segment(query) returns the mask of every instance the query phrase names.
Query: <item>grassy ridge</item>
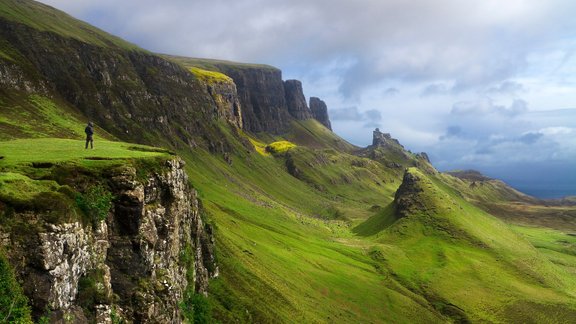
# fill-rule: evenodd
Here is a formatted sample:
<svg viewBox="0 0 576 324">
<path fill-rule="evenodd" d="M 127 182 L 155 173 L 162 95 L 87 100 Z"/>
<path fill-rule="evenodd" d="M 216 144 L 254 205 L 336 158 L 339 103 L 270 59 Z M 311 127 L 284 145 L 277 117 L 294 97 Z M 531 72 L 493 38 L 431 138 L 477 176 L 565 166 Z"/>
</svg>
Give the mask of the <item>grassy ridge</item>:
<svg viewBox="0 0 576 324">
<path fill-rule="evenodd" d="M 276 156 L 263 154 L 266 143 L 252 140 L 262 152 L 234 154 L 232 166 L 212 155 L 198 151 L 186 156 L 192 182 L 200 192 L 205 208 L 216 228 L 222 276 L 212 283 L 210 299 L 216 318 L 225 321 L 265 322 L 269 321 L 292 322 L 379 322 L 383 321 L 436 322 L 465 320 L 494 322 L 524 320 L 529 312 L 535 318 L 551 311 L 550 318 L 561 322 L 574 315 L 574 282 L 570 269 L 553 262 L 508 225 L 472 205 L 451 187 L 441 175 L 430 176 L 414 169 L 423 180 L 419 200 L 425 207 L 414 210 L 414 216 L 400 219 L 391 201 L 400 182 L 396 168 L 388 168 L 375 161 L 351 155 L 322 144 L 313 150 L 302 144 Z M 297 177 L 288 173 L 288 158 L 300 172 Z M 275 137 L 268 140 L 276 142 L 283 139 Z"/>
<path fill-rule="evenodd" d="M 194 67 L 199 68 L 204 70 L 222 72 L 222 67 L 225 67 L 237 69 L 255 69 L 274 70 L 278 71 L 278 69 L 272 66 L 263 64 L 258 64 L 235 62 L 231 61 L 214 59 L 196 58 L 185 57 L 172 55 L 163 54 L 162 57 L 169 60 L 179 63 L 188 68 Z"/>
<path fill-rule="evenodd" d="M 131 50 L 141 50 L 136 46 L 122 39 L 107 33 L 86 23 L 76 19 L 60 11 L 55 10 L 51 7 L 38 2 L 32 1 L 4 0 L 0 4 L 0 19 L 4 19 L 24 24 L 41 31 L 52 32 L 68 38 L 73 38 L 86 43 L 104 47 L 116 47 Z"/>
<path fill-rule="evenodd" d="M 414 204 L 405 216 L 392 225 L 372 236 L 376 244 L 375 248 L 383 265 L 388 267 L 401 283 L 424 296 L 442 313 L 454 318 L 464 317 L 474 321 L 500 322 L 505 320 L 520 321 L 525 317 L 518 317 L 515 311 L 529 304 L 543 311 L 549 307 L 555 310 L 552 318 L 562 323 L 576 315 L 576 280 L 567 269 L 559 267 L 538 252 L 533 246 L 502 221 L 469 204 L 439 179 L 427 176 L 415 169 L 410 170 L 419 180 L 412 192 Z"/>
<path fill-rule="evenodd" d="M 346 222 L 310 217 L 310 215 L 320 215 L 325 206 L 336 203 L 329 196 L 310 189 L 307 184 L 287 174 L 277 159 L 253 153 L 249 158 L 238 159 L 230 166 L 200 152 L 188 157 L 188 171 L 195 186 L 199 190 L 206 209 L 215 225 L 218 239 L 218 257 L 222 270 L 221 277 L 211 283 L 210 294 L 216 317 L 225 322 L 235 320 L 250 322 L 355 322 L 376 322 L 383 318 L 399 321 L 407 319 L 424 319 L 435 322 L 442 318 L 428 307 L 419 304 L 411 292 L 381 273 L 371 258 L 365 252 L 365 244 L 352 238 Z M 387 306 L 381 307 L 384 300 Z"/>
<path fill-rule="evenodd" d="M 166 158 L 170 156 L 167 151 L 146 146 L 102 140 L 97 141 L 94 149 L 84 149 L 84 141 L 67 139 L 43 138 L 41 139 L 21 139 L 10 141 L 0 142 L 0 200 L 18 206 L 36 206 L 42 208 L 52 205 L 58 200 L 62 200 L 73 205 L 71 201 L 65 197 L 71 189 L 64 188 L 54 180 L 54 173 L 58 173 L 57 178 L 80 172 L 93 172 L 129 164 L 137 160 L 157 158 Z M 68 215 L 64 210 L 66 206 L 62 205 L 59 210 Z M 43 195 L 44 199 L 38 199 L 39 195 Z"/>
<path fill-rule="evenodd" d="M 205 70 L 200 68 L 194 67 L 190 67 L 188 70 L 198 78 L 208 84 L 221 83 L 233 83 L 233 80 L 229 77 L 219 72 Z"/>
<path fill-rule="evenodd" d="M 451 172 L 441 176 L 443 181 L 460 192 L 468 201 L 473 203 L 489 213 L 490 213 L 515 224 L 546 227 L 564 231 L 576 231 L 576 209 L 572 203 L 568 200 L 540 200 L 517 191 L 501 181 L 478 176 L 480 175 L 470 171 L 466 171 L 476 177 L 471 179 L 462 176 L 462 174 L 466 175 L 466 172 Z M 454 174 L 460 176 L 457 178 L 449 175 Z"/>
</svg>

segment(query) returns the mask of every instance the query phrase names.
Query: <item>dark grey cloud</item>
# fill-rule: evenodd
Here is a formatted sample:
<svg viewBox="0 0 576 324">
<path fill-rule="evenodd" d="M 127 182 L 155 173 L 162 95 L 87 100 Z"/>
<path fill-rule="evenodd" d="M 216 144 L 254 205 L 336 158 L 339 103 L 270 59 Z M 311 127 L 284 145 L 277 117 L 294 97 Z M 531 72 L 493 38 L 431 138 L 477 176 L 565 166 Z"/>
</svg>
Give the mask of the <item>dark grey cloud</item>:
<svg viewBox="0 0 576 324">
<path fill-rule="evenodd" d="M 449 89 L 446 84 L 440 83 L 435 83 L 427 86 L 423 89 L 420 95 L 421 97 L 425 97 L 439 95 L 445 95 L 449 93 Z"/>
<path fill-rule="evenodd" d="M 528 104 L 525 100 L 519 99 L 515 99 L 512 103 L 509 108 L 501 107 L 499 107 L 499 112 L 503 114 L 507 115 L 511 117 L 517 116 L 526 113 L 528 110 Z"/>
<path fill-rule="evenodd" d="M 368 119 L 374 121 L 380 121 L 382 118 L 382 114 L 379 110 L 373 109 L 372 110 L 368 110 L 364 112 L 364 116 Z"/>
<path fill-rule="evenodd" d="M 391 87 L 389 88 L 388 88 L 382 92 L 383 96 L 387 97 L 391 97 L 396 95 L 400 92 L 397 88 Z"/>
<path fill-rule="evenodd" d="M 523 143 L 529 145 L 536 143 L 538 140 L 544 136 L 544 134 L 537 132 L 530 132 L 521 136 L 518 140 Z"/>
<path fill-rule="evenodd" d="M 446 130 L 445 134 L 439 137 L 440 140 L 445 140 L 449 138 L 456 137 L 461 137 L 463 134 L 462 128 L 460 126 L 456 126 L 452 125 L 447 127 Z"/>
<path fill-rule="evenodd" d="M 357 107 L 346 107 L 348 108 L 331 109 L 329 113 L 330 113 L 330 116 L 331 120 L 336 121 L 342 120 L 345 121 L 362 121 L 364 118 L 363 114 L 360 113 Z"/>
<path fill-rule="evenodd" d="M 533 165 L 550 163 L 567 164 L 576 157 L 576 109 L 571 109 L 545 112 L 541 111 L 524 111 L 525 104 L 519 101 L 515 104 L 524 112 L 518 115 L 505 114 L 501 113 L 499 107 L 492 109 L 492 113 L 460 114 L 452 114 L 448 116 L 446 121 L 448 125 L 437 144 L 432 146 L 438 167 L 443 170 L 466 167 L 473 167 L 487 170 L 504 169 L 506 165 L 520 165 L 524 163 Z M 565 126 L 556 126 L 563 120 L 569 120 Z M 511 103 L 506 110 L 513 111 L 514 103 Z"/>
</svg>

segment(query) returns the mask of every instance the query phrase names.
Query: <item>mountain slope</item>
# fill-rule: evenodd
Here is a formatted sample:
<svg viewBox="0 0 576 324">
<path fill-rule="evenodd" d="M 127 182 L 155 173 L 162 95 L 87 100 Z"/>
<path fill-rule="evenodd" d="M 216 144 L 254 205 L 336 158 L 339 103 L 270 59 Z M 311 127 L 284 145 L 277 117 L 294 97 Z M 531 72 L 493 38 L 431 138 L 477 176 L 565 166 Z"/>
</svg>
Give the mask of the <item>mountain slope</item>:
<svg viewBox="0 0 576 324">
<path fill-rule="evenodd" d="M 559 322 L 565 322 L 576 315 L 576 280 L 565 268 L 559 267 L 542 255 L 528 242 L 502 221 L 469 204 L 453 189 L 449 187 L 439 178 L 425 174 L 417 169 L 409 169 L 396 195 L 392 211 L 398 220 L 387 228 L 373 236 L 375 241 L 382 245 L 376 247 L 383 264 L 389 267 L 394 275 L 401 282 L 423 295 L 435 305 L 439 311 L 456 319 L 496 322 L 505 321 L 521 322 L 532 316 L 538 322 L 548 319 Z M 522 313 L 527 308 L 531 308 L 530 316 Z"/>
</svg>

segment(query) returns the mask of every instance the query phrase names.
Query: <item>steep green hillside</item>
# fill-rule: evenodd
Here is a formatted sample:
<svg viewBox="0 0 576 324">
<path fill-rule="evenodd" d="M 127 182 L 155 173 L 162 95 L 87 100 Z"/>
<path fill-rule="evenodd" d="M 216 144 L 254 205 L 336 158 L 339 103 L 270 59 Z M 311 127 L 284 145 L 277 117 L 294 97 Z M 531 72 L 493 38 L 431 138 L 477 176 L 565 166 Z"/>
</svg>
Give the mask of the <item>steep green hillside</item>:
<svg viewBox="0 0 576 324">
<path fill-rule="evenodd" d="M 75 138 L 84 129 L 72 123 L 61 124 L 67 119 L 85 122 L 91 120 L 102 129 L 97 133 L 103 136 L 102 128 L 116 138 L 127 141 L 176 147 L 191 147 L 200 145 L 206 148 L 219 145 L 215 124 L 220 118 L 211 96 L 194 74 L 177 64 L 170 62 L 127 43 L 94 27 L 88 25 L 52 8 L 33 1 L 10 1 L 0 3 L 0 83 L 1 87 L 0 116 L 1 139 L 37 136 L 49 136 Z M 54 114 L 59 109 L 63 114 Z M 39 116 L 33 114 L 37 109 Z"/>
<path fill-rule="evenodd" d="M 6 91 L 2 91 L 2 95 L 0 98 L 0 140 L 7 140 L 21 138 L 40 138 L 51 137 L 77 139 L 85 137 L 84 128 L 87 122 L 84 117 L 69 105 L 63 102 L 59 102 L 48 97 L 34 94 L 30 95 Z M 114 137 L 102 129 L 96 126 L 94 137 L 97 141 L 102 138 L 113 139 Z"/>
<path fill-rule="evenodd" d="M 394 167 L 390 168 L 378 162 L 331 149 L 311 150 L 299 145 L 281 154 L 269 155 L 254 153 L 235 157 L 231 166 L 225 163 L 210 162 L 211 156 L 198 154 L 194 156 L 189 169 L 215 225 L 217 236 L 221 238 L 219 249 L 222 274 L 213 284 L 211 297 L 216 317 L 223 320 L 272 321 L 278 318 L 288 322 L 295 316 L 302 321 L 403 321 L 440 322 L 452 320 L 491 321 L 523 321 L 533 317 L 539 323 L 548 317 L 563 322 L 575 315 L 574 284 L 569 252 L 564 259 L 566 266 L 541 253 L 506 224 L 470 204 L 446 183 L 442 175 L 427 175 L 416 169 L 409 171 L 420 179 L 414 190 L 415 194 L 401 211 L 391 200 L 400 181 Z M 398 302 L 411 307 L 411 312 L 396 308 Z M 290 177 L 290 158 L 298 172 Z M 384 308 L 371 303 L 387 301 Z M 370 278 L 379 281 L 379 286 L 369 282 Z M 373 310 L 383 309 L 384 314 Z"/>
<path fill-rule="evenodd" d="M 38 2 L 13 0 L 3 0 L 0 4 L 0 19 L 3 19 L 24 24 L 40 31 L 55 33 L 64 37 L 71 38 L 87 43 L 105 47 L 118 47 L 131 50 L 141 50 L 136 46 L 129 43 L 122 39 L 104 32 L 82 21 L 76 19 L 66 14 L 51 7 Z"/>
<path fill-rule="evenodd" d="M 410 169 L 406 174 L 402 185 L 397 192 L 395 202 L 388 212 L 396 216 L 397 221 L 378 233 L 371 233 L 373 241 L 378 243 L 371 253 L 382 265 L 390 269 L 393 276 L 403 284 L 424 297 L 440 312 L 455 319 L 466 319 L 475 322 L 481 321 L 498 322 L 504 321 L 521 322 L 531 319 L 537 322 L 567 322 L 576 315 L 576 281 L 572 274 L 575 268 L 558 266 L 505 223 L 468 203 L 455 191 L 438 178 L 424 174 L 416 169 Z"/>
<path fill-rule="evenodd" d="M 422 304 L 419 298 L 387 276 L 365 252 L 366 244 L 354 238 L 345 219 L 366 217 L 375 203 L 387 203 L 393 198 L 384 191 L 393 192 L 392 187 L 379 192 L 383 194 L 361 197 L 350 195 L 355 185 L 362 186 L 361 180 L 347 188 L 349 196 L 320 190 L 292 176 L 286 171 L 284 155 L 262 155 L 256 152 L 233 157 L 232 165 L 216 160 L 208 154 L 196 151 L 186 157 L 189 162 L 188 170 L 215 227 L 215 233 L 218 238 L 218 261 L 221 266 L 221 276 L 211 282 L 210 297 L 215 317 L 225 322 L 237 320 L 248 322 L 332 322 L 377 322 L 384 318 L 396 321 L 413 320 L 442 321 L 442 317 L 430 307 Z M 333 164 L 342 163 L 343 168 L 335 172 L 347 173 L 352 166 L 343 167 L 357 157 L 332 152 L 340 161 L 329 162 Z M 337 166 L 312 166 L 307 171 L 323 169 L 328 173 Z M 293 148 L 284 154 L 299 155 L 300 148 Z M 367 189 L 373 181 L 367 176 L 362 180 L 367 182 Z"/>
</svg>

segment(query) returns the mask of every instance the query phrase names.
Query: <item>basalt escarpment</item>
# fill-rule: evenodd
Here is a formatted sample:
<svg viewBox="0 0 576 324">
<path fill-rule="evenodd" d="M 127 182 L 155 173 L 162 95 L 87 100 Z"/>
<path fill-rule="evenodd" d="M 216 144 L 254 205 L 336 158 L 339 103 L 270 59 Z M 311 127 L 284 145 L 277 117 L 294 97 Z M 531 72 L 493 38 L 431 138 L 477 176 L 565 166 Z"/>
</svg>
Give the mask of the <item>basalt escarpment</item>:
<svg viewBox="0 0 576 324">
<path fill-rule="evenodd" d="M 327 128 L 332 130 L 327 107 L 326 103 L 320 99 L 316 97 L 311 97 L 309 102 L 309 106 L 313 117 Z"/>
<path fill-rule="evenodd" d="M 243 125 L 242 116 L 242 109 L 236 86 L 232 79 L 222 74 L 220 78 L 199 78 L 214 102 L 214 107 L 217 109 L 213 112 L 218 118 L 226 120 L 235 127 L 242 129 Z"/>
<path fill-rule="evenodd" d="M 182 159 L 167 159 L 159 166 L 146 172 L 127 166 L 107 171 L 104 183 L 88 174 L 63 180 L 69 188 L 88 186 L 100 182 L 113 194 L 112 206 L 104 219 L 87 223 L 74 216 L 77 210 L 39 209 L 11 205 L 11 202 L 0 202 L 1 211 L 4 219 L 0 228 L 0 242 L 17 274 L 30 301 L 35 319 L 43 318 L 55 323 L 67 322 L 82 323 L 110 323 L 114 320 L 138 323 L 180 323 L 182 319 L 180 305 L 187 289 L 201 294 L 207 291 L 208 278 L 216 276 L 219 272 L 214 260 L 211 228 L 202 222 L 196 191 L 189 185 Z"/>
<path fill-rule="evenodd" d="M 220 71 L 233 79 L 236 85 L 242 108 L 242 114 L 243 126 L 245 130 L 256 133 L 261 132 L 269 132 L 275 134 L 281 134 L 288 130 L 290 119 L 286 104 L 284 87 L 280 70 L 270 67 L 262 68 L 256 67 L 238 68 L 226 65 L 219 66 Z"/>
<path fill-rule="evenodd" d="M 304 120 L 312 118 L 312 114 L 306 103 L 306 100 L 303 92 L 302 83 L 298 80 L 284 80 L 284 85 L 286 100 L 288 111 L 292 117 L 298 120 Z"/>
<path fill-rule="evenodd" d="M 164 55 L 168 59 L 179 63 L 190 68 L 198 68 L 222 73 L 231 78 L 236 86 L 241 109 L 241 114 L 243 129 L 248 132 L 257 133 L 263 132 L 280 135 L 290 131 L 291 122 L 295 120 L 304 120 L 315 118 L 330 129 L 330 124 L 325 103 L 315 97 L 310 103 L 315 105 L 316 113 L 307 105 L 301 81 L 297 80 L 282 80 L 282 73 L 279 69 L 266 65 L 249 64 L 207 59 L 201 59 Z"/>
</svg>

